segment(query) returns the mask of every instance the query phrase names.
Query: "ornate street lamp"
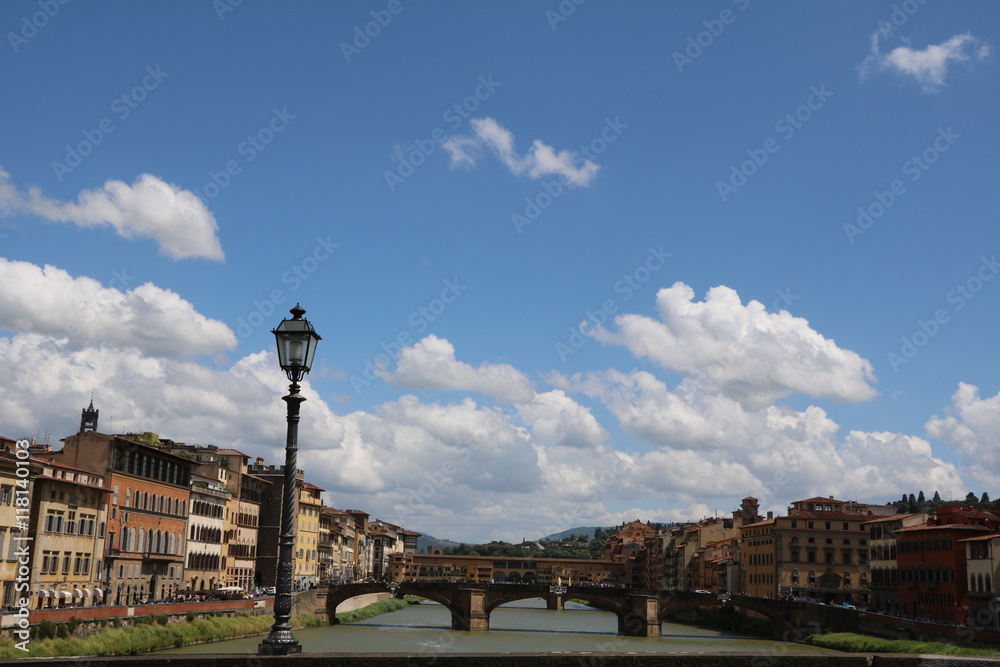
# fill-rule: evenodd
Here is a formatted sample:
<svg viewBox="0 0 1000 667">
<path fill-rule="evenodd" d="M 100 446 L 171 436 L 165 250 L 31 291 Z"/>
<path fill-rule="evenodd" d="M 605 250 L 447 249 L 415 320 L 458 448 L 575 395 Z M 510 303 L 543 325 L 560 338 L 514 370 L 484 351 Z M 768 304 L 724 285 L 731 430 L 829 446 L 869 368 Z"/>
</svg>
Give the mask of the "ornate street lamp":
<svg viewBox="0 0 1000 667">
<path fill-rule="evenodd" d="M 292 557 L 294 542 L 294 526 L 297 504 L 296 492 L 297 450 L 297 438 L 300 403 L 306 399 L 299 394 L 299 382 L 310 370 L 320 336 L 315 332 L 310 322 L 302 317 L 306 311 L 298 304 L 290 310 L 293 319 L 284 319 L 273 332 L 276 337 L 279 363 L 290 381 L 289 395 L 282 397 L 287 405 L 287 429 L 282 500 L 282 512 L 274 612 L 275 621 L 268 636 L 258 646 L 258 655 L 288 655 L 302 652 L 301 646 L 293 635 L 290 624 L 292 605 Z"/>
</svg>

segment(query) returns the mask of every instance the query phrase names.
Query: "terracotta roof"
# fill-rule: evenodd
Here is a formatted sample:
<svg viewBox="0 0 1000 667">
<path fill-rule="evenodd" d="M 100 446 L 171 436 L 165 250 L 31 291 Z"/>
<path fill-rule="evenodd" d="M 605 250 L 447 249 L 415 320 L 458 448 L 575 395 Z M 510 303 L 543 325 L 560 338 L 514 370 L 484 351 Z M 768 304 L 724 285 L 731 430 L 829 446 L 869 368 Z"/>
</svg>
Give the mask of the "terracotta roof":
<svg viewBox="0 0 1000 667">
<path fill-rule="evenodd" d="M 888 516 L 880 517 L 870 520 L 863 522 L 863 524 L 868 524 L 894 521 L 913 516 L 917 516 L 919 513 L 901 513 L 897 514 Z"/>
<path fill-rule="evenodd" d="M 992 534 L 988 535 L 979 536 L 970 538 L 964 538 L 957 541 L 961 542 L 984 541 L 992 539 L 1000 536 L 1000 531 Z"/>
<path fill-rule="evenodd" d="M 848 501 L 844 501 L 826 497 L 814 497 L 809 499 L 793 501 L 792 505 L 793 504 L 803 503 L 826 504 L 834 504 L 832 503 L 846 504 Z"/>
<path fill-rule="evenodd" d="M 995 532 L 996 528 L 989 528 L 985 526 L 970 524 L 957 524 L 929 525 L 924 525 L 897 529 L 895 533 L 923 531 L 934 530 L 959 529 L 967 530 Z"/>
<path fill-rule="evenodd" d="M 814 520 L 825 520 L 838 521 L 857 520 L 861 517 L 867 517 L 867 514 L 830 511 L 804 511 L 796 510 L 794 514 L 790 514 L 788 518 L 802 518 Z"/>
<path fill-rule="evenodd" d="M 87 484 L 76 481 L 44 475 L 39 475 L 34 479 L 48 480 L 70 484 L 76 486 L 84 487 L 107 493 L 112 493 L 111 489 L 101 486 L 91 484 Z M 103 479 L 98 475 L 94 475 L 97 477 Z"/>
<path fill-rule="evenodd" d="M 746 524 L 740 527 L 743 528 L 754 527 L 766 525 L 770 524 L 774 524 L 776 520 L 772 518 L 755 523 L 751 524 Z"/>
</svg>

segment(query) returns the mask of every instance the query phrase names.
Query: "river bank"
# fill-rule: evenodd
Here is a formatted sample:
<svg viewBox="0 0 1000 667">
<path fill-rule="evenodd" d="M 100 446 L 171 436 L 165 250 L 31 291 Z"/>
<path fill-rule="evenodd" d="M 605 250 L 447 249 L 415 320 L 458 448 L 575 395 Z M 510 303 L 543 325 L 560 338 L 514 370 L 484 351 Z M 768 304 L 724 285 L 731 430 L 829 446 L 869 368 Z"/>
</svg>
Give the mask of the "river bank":
<svg viewBox="0 0 1000 667">
<path fill-rule="evenodd" d="M 45 623 L 34 630 L 34 636 L 27 643 L 28 652 L 19 649 L 13 639 L 0 639 L 0 659 L 32 657 L 97 656 L 135 655 L 165 649 L 267 634 L 275 619 L 269 615 L 251 615 L 239 613 L 232 616 L 211 616 L 204 618 L 170 619 L 165 615 L 151 616 L 133 625 L 118 627 L 114 622 L 85 637 L 71 637 L 76 622 L 74 618 L 64 623 Z M 336 623 L 350 623 L 406 608 L 408 604 L 405 600 L 387 599 L 350 611 L 336 614 Z M 292 616 L 291 623 L 294 629 L 327 626 L 326 621 L 318 616 L 306 614 Z"/>
<path fill-rule="evenodd" d="M 831 633 L 822 635 L 810 635 L 803 641 L 811 645 L 841 651 L 855 653 L 894 653 L 936 655 L 979 656 L 1000 657 L 1000 650 L 965 647 L 939 642 L 930 642 L 915 640 L 893 640 L 852 633 Z"/>
</svg>

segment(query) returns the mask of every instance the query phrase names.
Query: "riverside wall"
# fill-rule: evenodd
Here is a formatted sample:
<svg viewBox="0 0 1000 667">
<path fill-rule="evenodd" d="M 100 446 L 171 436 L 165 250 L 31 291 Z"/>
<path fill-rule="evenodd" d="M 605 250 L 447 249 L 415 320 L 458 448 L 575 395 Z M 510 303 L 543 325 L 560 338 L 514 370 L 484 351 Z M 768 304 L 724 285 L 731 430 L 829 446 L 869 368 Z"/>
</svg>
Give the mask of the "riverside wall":
<svg viewBox="0 0 1000 667">
<path fill-rule="evenodd" d="M 152 615 L 166 615 L 174 622 L 185 621 L 190 612 L 200 618 L 212 613 L 227 614 L 273 615 L 273 598 L 253 600 L 228 600 L 123 606 L 76 607 L 30 611 L 28 616 L 30 625 L 37 625 L 45 621 L 64 623 L 74 618 L 80 621 L 74 631 L 75 636 L 85 636 L 97 631 L 103 621 L 116 620 L 125 625 L 131 624 L 136 618 Z M 292 615 L 311 614 L 328 621 L 325 588 L 294 593 Z M 391 597 L 390 592 L 358 596 L 342 603 L 335 610 L 339 613 L 351 611 Z M 16 628 L 21 617 L 14 613 L 0 614 L 0 638 L 12 636 L 11 631 Z"/>
</svg>

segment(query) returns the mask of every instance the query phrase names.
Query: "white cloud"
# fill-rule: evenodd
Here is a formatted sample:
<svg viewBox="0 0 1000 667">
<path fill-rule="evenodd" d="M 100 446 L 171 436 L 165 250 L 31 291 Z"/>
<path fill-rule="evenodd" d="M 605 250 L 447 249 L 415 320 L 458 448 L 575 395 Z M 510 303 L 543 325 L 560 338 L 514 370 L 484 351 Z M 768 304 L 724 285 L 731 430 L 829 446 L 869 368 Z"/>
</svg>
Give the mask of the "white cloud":
<svg viewBox="0 0 1000 667">
<path fill-rule="evenodd" d="M 480 392 L 507 402 L 527 402 L 535 398 L 531 381 L 521 372 L 508 365 L 483 363 L 477 367 L 456 360 L 454 347 L 448 340 L 430 335 L 411 346 L 403 348 L 397 360 L 397 367 L 394 372 L 383 374 L 386 380 L 396 386 L 421 389 L 459 390 Z"/>
<path fill-rule="evenodd" d="M 37 188 L 31 188 L 23 194 L 10 181 L 10 175 L 0 167 L 0 212 L 34 214 L 52 221 L 69 222 L 83 228 L 109 225 L 123 238 L 152 238 L 158 242 L 161 253 L 175 260 L 196 257 L 224 261 L 224 253 L 216 233 L 218 228 L 213 215 L 195 194 L 163 181 L 149 174 L 142 174 L 131 186 L 119 180 L 109 180 L 100 189 L 80 191 L 76 203 L 64 203 L 48 198 Z"/>
<path fill-rule="evenodd" d="M 942 417 L 935 415 L 925 425 L 928 434 L 953 446 L 968 465 L 967 475 L 985 487 L 996 488 L 1000 485 L 1000 452 L 996 445 L 996 435 L 1000 430 L 1000 394 L 986 398 L 980 398 L 978 386 L 960 382 L 958 390 L 952 395 L 952 404 L 945 409 L 946 416 Z"/>
<path fill-rule="evenodd" d="M 490 117 L 469 120 L 474 135 L 452 135 L 442 145 L 451 157 L 451 167 L 472 167 L 481 159 L 484 149 L 488 149 L 515 175 L 526 174 L 535 180 L 549 175 L 561 176 L 569 185 L 588 186 L 594 179 L 599 169 L 598 165 L 589 159 L 584 159 L 574 152 L 567 150 L 557 151 L 536 138 L 525 156 L 520 156 L 515 149 L 513 134 Z"/>
<path fill-rule="evenodd" d="M 155 356 L 185 356 L 197 354 L 210 354 L 238 346 L 234 332 L 222 322 L 207 318 L 176 293 L 147 283 L 125 292 L 102 285 L 92 278 L 71 276 L 67 271 L 51 266 L 40 267 L 31 263 L 0 258 L 0 329 L 8 329 L 23 333 L 32 332 L 67 337 L 75 343 L 105 343 L 116 346 L 135 347 Z"/>
<path fill-rule="evenodd" d="M 730 502 L 748 493 L 770 503 L 819 495 L 832 495 L 881 502 L 916 488 L 948 488 L 961 480 L 954 466 L 933 456 L 928 441 L 904 434 L 851 432 L 841 443 L 836 437 L 839 427 L 821 408 L 812 405 L 801 411 L 774 405 L 753 408 L 717 393 L 694 391 L 687 386 L 673 392 L 648 372 L 611 370 L 574 375 L 569 378 L 555 375 L 549 380 L 568 391 L 575 390 L 600 400 L 619 421 L 623 431 L 653 445 L 655 450 L 636 456 L 630 473 L 617 482 L 635 495 L 657 494 L 672 502 L 691 502 L 730 496 Z"/>
<path fill-rule="evenodd" d="M 923 92 L 937 92 L 944 86 L 949 66 L 953 63 L 984 60 L 992 51 L 989 46 L 983 44 L 968 32 L 956 35 L 941 43 L 929 45 L 924 50 L 916 50 L 906 46 L 897 47 L 886 54 L 881 53 L 880 42 L 888 37 L 888 31 L 876 31 L 871 37 L 871 52 L 858 68 L 863 81 L 875 70 L 889 71 L 910 77 L 922 85 Z"/>
<path fill-rule="evenodd" d="M 553 380 L 563 386 L 510 409 L 478 404 L 469 397 L 453 403 L 426 403 L 410 394 L 368 410 L 339 414 L 304 381 L 298 462 L 312 482 L 325 489 L 333 506 L 360 508 L 382 518 L 442 537 L 475 540 L 531 538 L 580 525 L 607 525 L 637 518 L 663 521 L 703 518 L 712 506 L 727 514 L 746 493 L 756 495 L 766 507 L 780 507 L 791 500 L 823 494 L 883 502 L 920 488 L 928 492 L 960 481 L 954 468 L 934 457 L 926 440 L 902 434 L 852 432 L 842 442 L 837 440 L 838 425 L 819 407 L 799 411 L 777 405 L 753 409 L 719 394 L 698 396 L 688 389 L 670 391 L 650 373 L 606 372 Z M 102 432 L 153 431 L 175 440 L 232 447 L 276 465 L 283 461 L 286 423 L 282 397 L 287 383 L 272 352 L 251 353 L 227 369 L 213 369 L 191 362 L 151 357 L 133 347 L 73 346 L 64 337 L 27 333 L 0 339 L 0 434 L 18 438 L 50 432 L 56 440 L 77 430 L 80 412 L 94 391 Z M 654 444 L 653 448 L 610 443 L 589 408 L 565 394 L 569 390 L 581 391 L 605 404 L 628 435 Z"/>
<path fill-rule="evenodd" d="M 955 466 L 933 456 L 930 444 L 927 440 L 914 436 L 885 432 L 866 432 L 851 431 L 844 442 L 841 452 L 845 465 L 851 472 L 841 487 L 841 494 L 849 494 L 853 497 L 871 494 L 875 489 L 888 499 L 894 499 L 902 493 L 913 493 L 915 489 L 927 490 L 929 496 L 935 490 L 940 491 L 942 496 L 949 496 L 955 490 L 962 488 L 963 483 Z"/>
<path fill-rule="evenodd" d="M 533 401 L 518 406 L 518 412 L 525 424 L 529 426 L 536 439 L 547 444 L 584 449 L 593 449 L 600 445 L 608 436 L 589 409 L 579 404 L 559 389 L 535 395 Z"/>
<path fill-rule="evenodd" d="M 795 317 L 785 311 L 769 314 L 761 303 L 752 300 L 744 306 L 734 289 L 722 286 L 710 289 L 702 303 L 693 302 L 695 292 L 688 286 L 679 282 L 656 293 L 660 320 L 636 314 L 621 314 L 614 318 L 619 330 L 615 334 L 599 326 L 590 333 L 604 343 L 626 346 L 636 357 L 646 357 L 665 368 L 689 374 L 688 383 L 696 387 L 710 388 L 749 405 L 762 406 L 795 392 L 847 401 L 863 401 L 874 397 L 877 392 L 868 384 L 875 381 L 872 364 L 852 351 L 842 349 L 812 329 L 805 319 Z"/>
</svg>

